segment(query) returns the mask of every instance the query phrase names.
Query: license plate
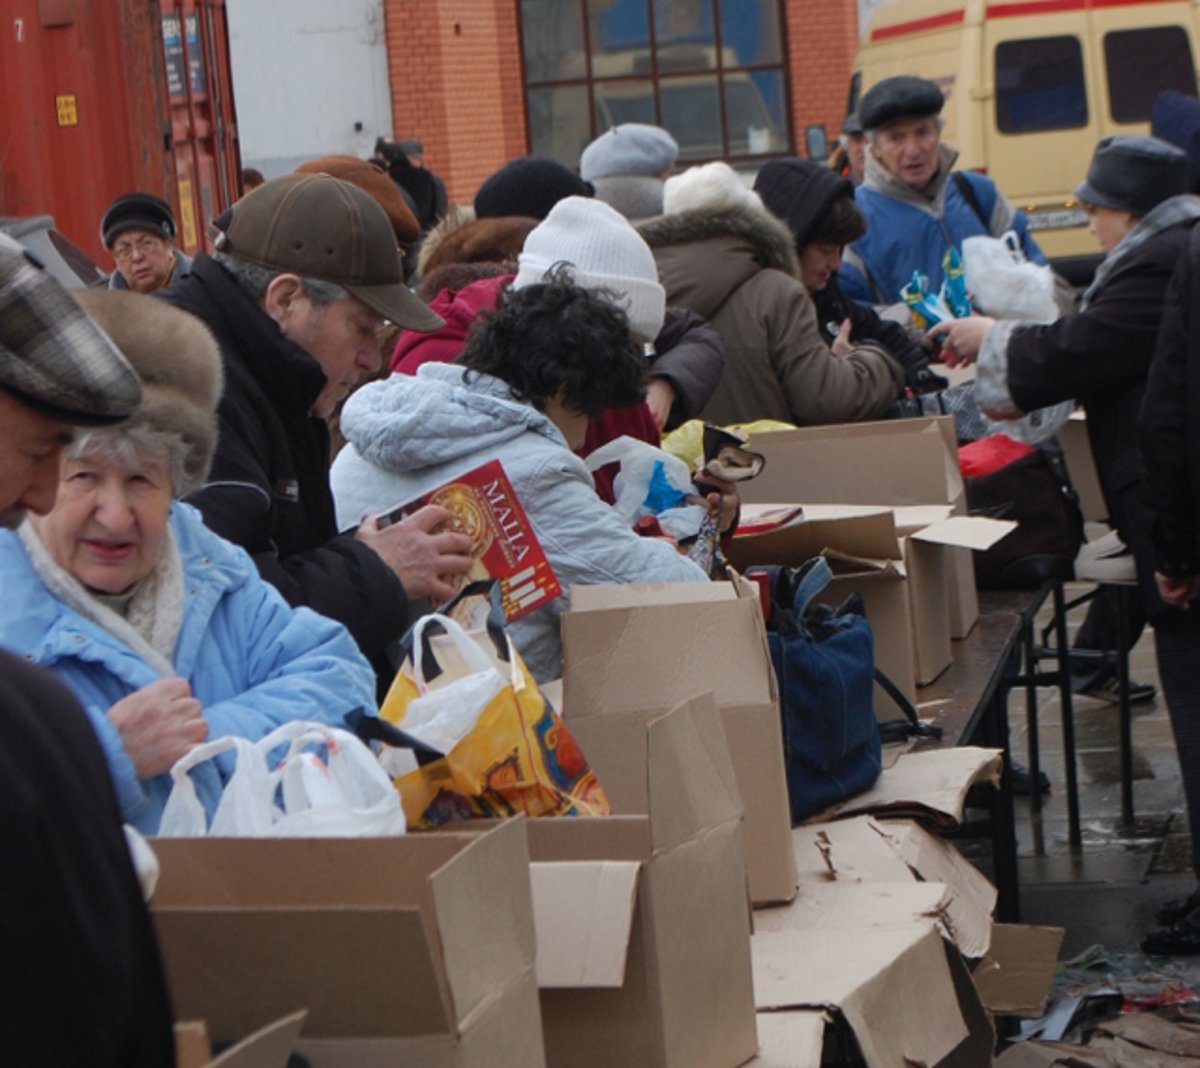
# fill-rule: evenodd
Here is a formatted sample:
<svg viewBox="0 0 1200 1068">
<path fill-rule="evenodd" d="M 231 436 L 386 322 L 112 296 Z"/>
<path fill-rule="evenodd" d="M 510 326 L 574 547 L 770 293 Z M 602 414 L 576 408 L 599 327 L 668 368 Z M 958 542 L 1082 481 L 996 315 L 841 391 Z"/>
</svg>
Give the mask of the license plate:
<svg viewBox="0 0 1200 1068">
<path fill-rule="evenodd" d="M 1087 222 L 1086 212 L 1081 209 L 1049 209 L 1030 212 L 1026 215 L 1027 224 L 1030 231 L 1037 231 L 1085 226 Z"/>
</svg>

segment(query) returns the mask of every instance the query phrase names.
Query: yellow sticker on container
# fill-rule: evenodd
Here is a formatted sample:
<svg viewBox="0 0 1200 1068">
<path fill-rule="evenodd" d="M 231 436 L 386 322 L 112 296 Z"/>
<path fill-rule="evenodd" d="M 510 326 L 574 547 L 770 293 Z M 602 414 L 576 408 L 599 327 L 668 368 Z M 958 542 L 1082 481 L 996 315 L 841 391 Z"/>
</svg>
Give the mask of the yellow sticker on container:
<svg viewBox="0 0 1200 1068">
<path fill-rule="evenodd" d="M 198 237 L 195 222 L 195 210 L 191 180 L 180 178 L 177 184 L 181 213 L 181 220 L 183 231 L 184 247 L 190 249 L 195 247 L 198 243 Z"/>
<path fill-rule="evenodd" d="M 63 94 L 55 96 L 55 103 L 57 123 L 60 127 L 78 126 L 77 98 L 75 94 Z"/>
</svg>

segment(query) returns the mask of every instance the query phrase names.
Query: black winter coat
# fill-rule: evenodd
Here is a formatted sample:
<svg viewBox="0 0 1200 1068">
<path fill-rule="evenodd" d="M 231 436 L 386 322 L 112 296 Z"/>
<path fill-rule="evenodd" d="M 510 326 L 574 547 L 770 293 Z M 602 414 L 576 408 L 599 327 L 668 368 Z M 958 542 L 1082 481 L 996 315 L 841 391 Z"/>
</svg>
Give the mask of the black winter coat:
<svg viewBox="0 0 1200 1068">
<path fill-rule="evenodd" d="M 409 603 L 400 580 L 375 552 L 347 535 L 338 536 L 329 479 L 329 434 L 325 422 L 308 414 L 326 380 L 318 361 L 284 336 L 273 320 L 239 287 L 235 279 L 207 254 L 196 256 L 191 273 L 160 292 L 162 299 L 201 318 L 213 333 L 222 351 L 226 383 L 219 409 L 219 436 L 209 483 L 190 498 L 212 530 L 249 551 L 262 575 L 293 605 L 304 605 L 347 626 L 366 657 L 375 659 L 411 623 Z"/>
<path fill-rule="evenodd" d="M 1160 333 L 1139 417 L 1139 437 L 1144 496 L 1157 568 L 1165 574 L 1180 577 L 1200 574 L 1200 227 L 1193 228 L 1168 289 Z"/>
<path fill-rule="evenodd" d="M 1090 444 L 1111 521 L 1136 558 L 1139 582 L 1149 617 L 1153 618 L 1165 609 L 1156 589 L 1148 519 L 1143 506 L 1137 443 L 1137 422 L 1172 271 L 1188 238 L 1191 222 L 1183 222 L 1159 231 L 1123 256 L 1083 310 L 1062 317 L 1049 325 L 1015 329 L 1008 344 L 1008 388 L 1016 404 L 1026 412 L 1074 397 L 1086 408 Z"/>
<path fill-rule="evenodd" d="M 0 912 L 0 1031 L 5 1037 L 4 1064 L 87 1065 L 96 1068 L 157 1068 L 174 1063 L 172 1012 L 152 926 L 131 861 L 107 764 L 91 724 L 71 693 L 49 674 L 0 651 Z"/>
</svg>

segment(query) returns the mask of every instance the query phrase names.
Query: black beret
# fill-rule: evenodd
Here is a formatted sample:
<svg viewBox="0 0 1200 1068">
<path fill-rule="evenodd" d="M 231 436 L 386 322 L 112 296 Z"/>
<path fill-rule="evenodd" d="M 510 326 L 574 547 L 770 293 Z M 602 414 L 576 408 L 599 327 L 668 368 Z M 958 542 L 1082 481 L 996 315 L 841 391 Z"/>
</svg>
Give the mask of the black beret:
<svg viewBox="0 0 1200 1068">
<path fill-rule="evenodd" d="M 910 75 L 901 75 L 885 79 L 871 87 L 859 103 L 858 116 L 864 130 L 878 129 L 895 120 L 906 117 L 924 117 L 940 114 L 944 103 L 944 96 L 936 84 L 930 80 Z"/>
<path fill-rule="evenodd" d="M 117 238 L 121 233 L 131 229 L 142 229 L 168 239 L 173 239 L 176 231 L 175 222 L 170 206 L 164 199 L 153 194 L 144 192 L 133 192 L 119 197 L 110 204 L 104 213 L 100 224 L 101 238 L 106 248 L 111 249 Z"/>
</svg>

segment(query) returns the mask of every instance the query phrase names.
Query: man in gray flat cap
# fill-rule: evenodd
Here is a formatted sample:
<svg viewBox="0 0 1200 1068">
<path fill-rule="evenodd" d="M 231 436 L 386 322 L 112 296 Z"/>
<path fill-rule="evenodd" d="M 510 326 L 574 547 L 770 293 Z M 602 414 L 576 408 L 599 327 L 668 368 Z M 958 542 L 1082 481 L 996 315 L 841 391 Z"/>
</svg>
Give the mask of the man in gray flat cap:
<svg viewBox="0 0 1200 1068">
<path fill-rule="evenodd" d="M 0 650 L 0 892 L 0 1030 L 6 1037 L 5 1064 L 156 1066 L 173 1064 L 172 1015 L 154 936 L 120 822 L 114 790 L 100 745 L 76 699 L 52 676 Z M 27 510 L 41 514 L 53 508 L 59 477 L 59 455 L 76 425 L 100 425 L 125 419 L 141 401 L 141 387 L 135 372 L 69 295 L 11 240 L 0 236 L 0 524 L 12 528 Z"/>
<path fill-rule="evenodd" d="M 952 170 L 959 153 L 941 140 L 943 93 L 932 80 L 903 74 L 885 79 L 870 88 L 860 101 L 856 115 L 868 140 L 863 179 L 856 192 L 856 201 L 867 222 L 867 233 L 846 249 L 838 279 L 845 295 L 863 304 L 890 305 L 902 301 L 901 292 L 917 270 L 928 279 L 928 291 L 937 294 L 944 280 L 943 261 L 950 246 L 960 253 L 964 238 L 976 235 L 1000 236 L 1008 229 L 1016 230 L 1027 260 L 1043 265 L 1047 260 L 1029 233 L 1023 214 L 1016 210 L 985 174 Z"/>
</svg>

